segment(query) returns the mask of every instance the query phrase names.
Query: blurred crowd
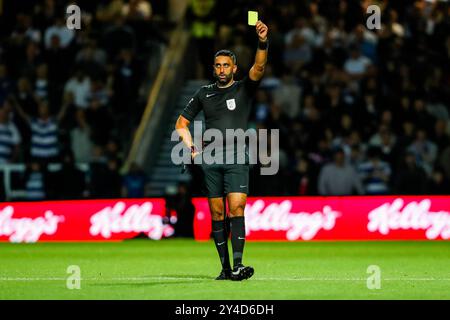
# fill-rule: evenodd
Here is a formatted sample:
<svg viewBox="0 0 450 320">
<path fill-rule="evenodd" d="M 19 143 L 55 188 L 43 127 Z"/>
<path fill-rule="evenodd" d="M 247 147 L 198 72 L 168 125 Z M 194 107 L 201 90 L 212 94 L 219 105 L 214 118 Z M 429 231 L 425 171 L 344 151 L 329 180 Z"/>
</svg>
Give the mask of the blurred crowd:
<svg viewBox="0 0 450 320">
<path fill-rule="evenodd" d="M 146 102 L 146 95 L 141 88 L 148 76 L 153 50 L 167 44 L 167 37 L 153 17 L 164 17 L 167 13 L 166 1 L 157 1 L 155 6 L 147 0 L 120 0 L 82 1 L 35 0 L 31 1 L 3 1 L 0 19 L 0 165 L 10 163 L 27 163 L 27 169 L 24 174 L 13 176 L 15 184 L 22 184 L 29 200 L 78 198 L 83 197 L 114 197 L 122 195 L 136 195 L 132 184 L 141 186 L 142 171 L 134 165 L 130 173 L 124 177 L 120 175 L 119 170 L 134 130 L 137 126 Z M 75 3 L 81 8 L 81 30 L 72 30 L 66 27 L 66 7 Z M 75 163 L 90 164 L 89 176 L 85 180 Z M 63 163 L 63 169 L 54 174 L 48 172 L 47 163 Z M 131 178 L 137 173 L 141 176 L 136 181 Z"/>
<path fill-rule="evenodd" d="M 251 195 L 318 195 L 383 194 L 450 194 L 450 150 L 449 121 L 450 89 L 450 9 L 447 1 L 424 1 L 296 0 L 221 1 L 209 0 L 193 0 L 187 16 L 193 40 L 199 49 L 197 77 L 211 79 L 212 72 L 210 67 L 215 50 L 229 48 L 238 55 L 238 77 L 244 76 L 253 63 L 257 39 L 254 28 L 247 25 L 247 10 L 257 10 L 260 18 L 269 28 L 269 61 L 259 90 L 254 100 L 251 127 L 280 129 L 280 171 L 275 176 L 260 176 L 258 167 L 253 168 Z M 381 13 L 380 29 L 369 30 L 365 24 L 369 16 L 366 12 L 368 5 L 378 5 Z"/>
<path fill-rule="evenodd" d="M 193 43 L 198 52 L 197 77 L 212 79 L 212 58 L 216 50 L 226 48 L 233 50 L 238 56 L 238 78 L 243 78 L 253 62 L 257 39 L 254 28 L 247 25 L 247 10 L 256 10 L 269 28 L 269 59 L 264 78 L 254 100 L 251 127 L 280 129 L 280 170 L 276 176 L 260 176 L 258 165 L 252 171 L 251 195 L 424 194 L 450 194 L 450 140 L 449 136 L 450 74 L 450 11 L 448 1 L 281 0 L 189 0 L 186 20 Z M 27 172 L 13 178 L 13 183 L 26 190 L 29 200 L 93 197 L 143 196 L 147 179 L 141 168 L 134 164 L 125 177 L 119 172 L 130 138 L 138 123 L 145 104 L 142 87 L 147 80 L 150 59 L 154 54 L 154 47 L 168 42 L 164 26 L 168 28 L 168 0 L 147 0 L 35 0 L 31 1 L 4 1 L 0 18 L 0 163 L 27 163 Z M 66 7 L 75 2 L 81 9 L 82 29 L 73 31 L 66 27 Z M 370 31 L 366 26 L 368 6 L 375 4 L 381 9 L 381 27 Z M 53 173 L 47 171 L 47 163 L 62 162 L 62 169 Z M 76 163 L 86 163 L 91 166 L 87 179 L 77 167 Z"/>
</svg>

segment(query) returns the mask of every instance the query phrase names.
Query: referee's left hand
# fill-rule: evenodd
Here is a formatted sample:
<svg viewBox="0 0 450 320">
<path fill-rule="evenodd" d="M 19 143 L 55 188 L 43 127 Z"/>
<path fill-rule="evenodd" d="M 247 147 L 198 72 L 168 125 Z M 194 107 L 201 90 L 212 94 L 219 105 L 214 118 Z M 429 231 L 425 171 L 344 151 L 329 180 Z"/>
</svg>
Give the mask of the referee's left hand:
<svg viewBox="0 0 450 320">
<path fill-rule="evenodd" d="M 258 20 L 256 24 L 256 32 L 258 36 L 260 41 L 264 42 L 267 41 L 268 29 L 268 28 L 262 21 Z"/>
</svg>

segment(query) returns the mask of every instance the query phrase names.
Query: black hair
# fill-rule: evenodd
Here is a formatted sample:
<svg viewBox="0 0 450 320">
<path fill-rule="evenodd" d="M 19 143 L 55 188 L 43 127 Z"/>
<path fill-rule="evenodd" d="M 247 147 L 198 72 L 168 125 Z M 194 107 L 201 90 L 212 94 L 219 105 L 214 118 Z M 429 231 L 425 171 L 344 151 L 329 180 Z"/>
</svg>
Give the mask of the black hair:
<svg viewBox="0 0 450 320">
<path fill-rule="evenodd" d="M 214 59 L 215 58 L 219 56 L 228 56 L 232 59 L 234 64 L 238 64 L 237 63 L 236 55 L 231 50 L 223 49 L 224 50 L 220 50 L 214 55 Z"/>
</svg>

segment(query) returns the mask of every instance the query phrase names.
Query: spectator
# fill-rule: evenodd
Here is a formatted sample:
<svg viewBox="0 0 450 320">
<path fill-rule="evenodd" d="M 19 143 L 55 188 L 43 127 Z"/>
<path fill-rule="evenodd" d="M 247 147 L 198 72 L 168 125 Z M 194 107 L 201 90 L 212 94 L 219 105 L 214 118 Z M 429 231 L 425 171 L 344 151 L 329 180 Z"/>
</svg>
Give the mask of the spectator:
<svg viewBox="0 0 450 320">
<path fill-rule="evenodd" d="M 390 151 L 394 146 L 396 142 L 396 136 L 392 133 L 390 128 L 385 125 L 381 124 L 380 126 L 379 124 L 378 132 L 371 136 L 369 143 L 370 145 L 375 146 L 382 148 L 383 153 L 389 153 Z"/>
<path fill-rule="evenodd" d="M 54 23 L 54 20 L 57 14 L 57 6 L 54 0 L 46 0 L 48 1 L 43 1 L 43 2 L 36 5 L 34 9 L 36 17 L 36 26 L 40 29 L 42 30 L 47 28 Z"/>
<path fill-rule="evenodd" d="M 264 77 L 261 81 L 259 88 L 267 92 L 271 93 L 275 90 L 280 87 L 281 83 L 280 79 L 273 73 L 273 69 L 271 65 L 270 64 L 265 67 L 265 70 Z"/>
<path fill-rule="evenodd" d="M 312 195 L 316 194 L 317 186 L 315 182 L 317 177 L 313 175 L 313 170 L 310 166 L 309 162 L 302 156 L 297 162 L 295 169 L 290 179 L 291 186 L 290 187 L 290 194 L 295 195 L 301 195 L 303 196 L 308 195 Z"/>
<path fill-rule="evenodd" d="M 109 158 L 116 158 L 119 160 L 123 160 L 124 157 L 122 153 L 120 152 L 120 148 L 118 140 L 112 137 L 110 137 L 107 142 L 105 146 L 105 155 Z"/>
<path fill-rule="evenodd" d="M 70 134 L 71 140 L 71 148 L 73 152 L 76 163 L 87 163 L 91 162 L 91 157 L 93 150 L 93 145 L 91 139 L 91 130 L 87 122 L 85 112 L 77 112 L 77 123 L 76 127 L 72 129 Z"/>
<path fill-rule="evenodd" d="M 152 14 L 152 9 L 151 5 L 148 1 L 142 0 L 130 0 L 128 4 L 124 4 L 122 8 L 122 12 L 123 16 L 127 17 L 127 19 L 134 20 L 149 20 Z"/>
<path fill-rule="evenodd" d="M 35 75 L 35 71 L 37 67 L 45 61 L 40 49 L 38 43 L 33 42 L 29 42 L 26 44 L 24 56 L 22 58 L 19 62 L 17 67 L 17 71 L 16 71 L 18 75 L 23 76 L 29 79 L 33 78 Z"/>
<path fill-rule="evenodd" d="M 253 105 L 254 105 L 253 109 L 255 113 L 254 117 L 257 123 L 262 123 L 266 121 L 269 115 L 270 105 L 271 103 L 270 96 L 267 91 L 262 90 L 258 90 L 255 97 Z"/>
<path fill-rule="evenodd" d="M 122 196 L 129 198 L 143 198 L 145 195 L 145 187 L 148 180 L 146 175 L 140 167 L 136 163 L 132 163 L 130 167 L 130 171 L 124 176 L 123 181 Z"/>
<path fill-rule="evenodd" d="M 65 20 L 61 17 L 56 17 L 54 24 L 46 29 L 44 35 L 44 42 L 47 49 L 51 48 L 52 44 L 52 39 L 55 35 L 60 41 L 60 45 L 62 48 L 66 48 L 70 45 L 73 40 L 75 36 L 75 31 L 66 27 Z"/>
<path fill-rule="evenodd" d="M 105 69 L 106 65 L 106 55 L 104 51 L 96 48 L 96 43 L 94 40 L 90 40 L 79 52 L 76 57 L 77 66 L 88 76 L 92 79 L 104 79 L 106 75 Z"/>
<path fill-rule="evenodd" d="M 126 143 L 135 121 L 142 111 L 138 109 L 139 96 L 148 94 L 139 90 L 147 70 L 147 61 L 154 52 L 148 41 L 149 35 L 161 22 L 149 23 L 153 12 L 149 1 L 127 1 L 117 0 L 105 6 L 115 8 L 110 16 L 100 18 L 103 4 L 82 1 L 82 31 L 68 30 L 65 24 L 65 10 L 68 3 L 51 0 L 41 2 L 33 0 L 29 3 L 9 6 L 2 32 L 2 44 L 0 50 L 0 106 L 9 95 L 14 94 L 18 105 L 10 122 L 4 111 L 0 111 L 1 143 L 8 144 L 13 140 L 21 141 L 20 147 L 11 144 L 13 150 L 10 158 L 8 148 L 4 147 L 6 162 L 27 159 L 31 152 L 33 161 L 43 162 L 43 166 L 50 161 L 59 160 L 59 154 L 74 152 L 77 161 L 90 162 L 93 142 L 107 146 L 113 132 L 121 137 L 121 143 Z M 122 119 L 110 107 L 127 107 L 127 115 L 133 119 L 133 125 Z M 46 199 L 52 198 L 53 183 L 47 182 Z M 70 94 L 74 97 L 74 109 L 64 97 Z M 67 80 L 71 66 L 80 71 Z M 126 25 L 124 16 L 132 24 L 131 28 Z M 124 48 L 133 49 L 117 56 Z M 116 150 L 115 154 L 121 155 L 122 150 Z M 99 19 L 94 15 L 99 11 Z M 103 85 L 108 80 L 108 86 Z"/>
<path fill-rule="evenodd" d="M 19 152 L 19 148 L 21 141 L 21 136 L 17 128 L 11 120 L 10 122 L 9 113 L 10 113 L 8 103 L 5 103 L 0 109 L 0 165 L 2 164 L 14 162 L 18 158 Z"/>
<path fill-rule="evenodd" d="M 311 61 L 312 57 L 312 51 L 310 46 L 305 37 L 299 34 L 295 34 L 289 42 L 286 42 L 286 45 L 283 59 L 285 67 L 290 67 L 294 72 L 298 72 L 303 66 Z"/>
<path fill-rule="evenodd" d="M 365 193 L 370 195 L 385 194 L 389 194 L 389 188 L 388 186 L 390 182 L 391 170 L 390 165 L 380 159 L 381 152 L 378 147 L 369 147 L 367 153 L 368 161 L 361 164 L 358 168 L 359 173 L 365 189 Z"/>
<path fill-rule="evenodd" d="M 399 148 L 401 152 L 405 151 L 413 142 L 415 138 L 415 126 L 413 122 L 409 120 L 405 120 L 402 124 L 402 131 L 399 135 L 399 138 L 397 142 L 398 148 Z"/>
<path fill-rule="evenodd" d="M 349 113 L 344 113 L 340 118 L 340 126 L 338 130 L 336 131 L 336 135 L 341 139 L 344 137 L 349 136 L 353 128 L 353 123 L 352 118 Z"/>
<path fill-rule="evenodd" d="M 280 86 L 274 90 L 273 95 L 275 103 L 280 105 L 284 113 L 292 120 L 298 117 L 300 112 L 301 90 L 295 80 L 294 76 L 288 73 L 285 73 L 282 78 L 282 81 Z"/>
<path fill-rule="evenodd" d="M 349 36 L 348 40 L 351 46 L 357 47 L 361 52 L 363 56 L 370 58 L 371 62 L 376 62 L 377 58 L 376 53 L 378 39 L 376 35 L 373 31 L 368 30 L 363 24 L 360 24 L 355 27 L 353 31 Z"/>
<path fill-rule="evenodd" d="M 114 96 L 115 100 L 115 104 L 114 108 L 117 113 L 127 113 L 133 106 L 131 105 L 132 97 L 138 96 L 139 85 L 141 78 L 141 65 L 131 50 L 127 49 L 120 50 L 119 58 L 116 64 L 116 72 L 114 76 L 114 81 L 113 86 L 115 94 Z"/>
<path fill-rule="evenodd" d="M 50 47 L 46 50 L 44 55 L 46 63 L 48 67 L 48 78 L 52 83 L 56 83 L 58 87 L 59 86 L 66 81 L 68 74 L 67 62 L 69 59 L 69 55 L 67 50 L 61 46 L 61 39 L 56 35 L 52 35 L 51 40 Z"/>
<path fill-rule="evenodd" d="M 7 74 L 7 69 L 5 64 L 0 64 L 0 101 L 4 101 L 11 92 L 13 88 L 13 84 L 11 80 Z"/>
<path fill-rule="evenodd" d="M 432 131 L 435 120 L 432 115 L 431 116 L 425 108 L 425 103 L 423 99 L 421 98 L 417 98 L 419 99 L 415 99 L 413 105 L 414 105 L 413 122 L 419 127 L 424 129 L 427 133 L 431 133 Z"/>
<path fill-rule="evenodd" d="M 45 200 L 47 196 L 48 181 L 48 177 L 46 169 L 41 163 L 36 161 L 32 161 L 28 166 L 27 170 L 24 177 L 26 194 L 26 199 L 30 201 Z"/>
<path fill-rule="evenodd" d="M 36 72 L 36 79 L 34 85 L 34 92 L 35 96 L 41 99 L 48 99 L 49 93 L 49 87 L 48 70 L 48 66 L 45 64 L 41 64 L 37 67 Z"/>
<path fill-rule="evenodd" d="M 90 93 L 91 87 L 91 82 L 90 78 L 86 75 L 82 69 L 77 69 L 71 78 L 67 82 L 64 89 L 64 93 L 69 92 L 73 94 L 74 98 L 74 103 L 77 108 L 84 109 L 88 108 L 88 98 Z"/>
<path fill-rule="evenodd" d="M 341 88 L 336 84 L 331 84 L 327 89 L 326 96 L 324 101 L 325 109 L 322 113 L 322 117 L 327 124 L 334 133 L 341 127 L 339 122 L 341 118 L 345 111 L 346 107 L 343 101 L 341 93 Z M 305 105 L 302 111 L 306 111 Z M 307 101 L 305 95 L 305 102 Z"/>
<path fill-rule="evenodd" d="M 326 165 L 322 168 L 319 175 L 318 188 L 320 195 L 353 195 L 355 190 L 359 194 L 363 194 L 364 190 L 363 186 L 355 170 L 350 166 L 345 163 L 345 155 L 343 149 L 337 148 L 334 153 L 334 162 Z"/>
<path fill-rule="evenodd" d="M 446 177 L 443 170 L 439 167 L 435 167 L 432 172 L 431 176 L 429 179 L 427 188 L 427 192 L 432 195 L 444 195 L 448 194 L 450 189 L 450 185 L 449 181 Z"/>
<path fill-rule="evenodd" d="M 186 19 L 190 27 L 190 32 L 196 48 L 198 57 L 197 70 L 197 77 L 204 78 L 210 78 L 211 76 L 210 69 L 204 67 L 211 65 L 211 58 L 214 54 L 214 39 L 217 28 L 216 9 L 217 7 L 216 0 L 191 0 L 186 13 Z"/>
<path fill-rule="evenodd" d="M 424 194 L 426 190 L 427 176 L 425 172 L 422 168 L 417 165 L 416 157 L 414 153 L 408 151 L 405 156 L 402 164 L 399 168 L 397 176 L 395 180 L 394 189 L 395 194 L 412 195 L 417 195 Z"/>
<path fill-rule="evenodd" d="M 300 17 L 295 20 L 294 24 L 294 28 L 287 33 L 285 37 L 285 41 L 287 45 L 290 45 L 294 40 L 297 36 L 304 38 L 308 45 L 313 46 L 315 45 L 317 40 L 317 36 L 313 28 L 311 28 L 308 22 L 305 18 L 301 17 Z"/>
<path fill-rule="evenodd" d="M 365 76 L 369 66 L 371 63 L 369 59 L 361 54 L 360 50 L 356 46 L 350 47 L 350 57 L 345 61 L 344 69 L 347 73 L 352 79 L 359 80 Z"/>
<path fill-rule="evenodd" d="M 135 33 L 132 28 L 127 25 L 124 17 L 120 14 L 115 16 L 113 21 L 114 25 L 107 29 L 104 35 L 104 46 L 109 56 L 112 60 L 116 60 L 117 56 L 121 49 L 134 49 L 136 46 L 136 37 Z"/>
<path fill-rule="evenodd" d="M 57 174 L 57 197 L 60 199 L 79 199 L 83 198 L 83 193 L 85 189 L 85 178 L 83 172 L 76 168 L 73 155 L 70 153 L 66 153 L 63 157 L 63 161 L 61 170 Z"/>
<path fill-rule="evenodd" d="M 59 153 L 59 145 L 58 126 L 67 111 L 68 103 L 65 101 L 60 111 L 56 117 L 51 116 L 49 109 L 48 102 L 44 100 L 40 100 L 38 103 L 38 117 L 33 117 L 27 114 L 17 102 L 13 103 L 16 113 L 31 127 L 31 143 L 30 156 L 36 161 L 41 161 L 46 163 L 54 161 L 57 161 Z"/>
<path fill-rule="evenodd" d="M 90 82 L 92 83 L 91 84 L 90 89 L 87 95 L 87 99 L 88 103 L 92 106 L 95 105 L 99 107 L 105 107 L 109 105 L 110 95 L 110 94 L 106 88 L 104 82 L 99 79 L 95 79 Z"/>
<path fill-rule="evenodd" d="M 33 20 L 31 16 L 26 14 L 19 14 L 17 17 L 17 25 L 15 30 L 11 34 L 11 38 L 15 43 L 30 40 L 35 43 L 39 43 L 41 40 L 41 31 L 33 27 Z"/>
<path fill-rule="evenodd" d="M 115 16 L 116 17 L 122 14 L 123 6 L 123 0 L 113 0 L 106 3 L 100 3 L 100 4 L 97 9 L 96 16 L 97 18 L 100 22 L 109 23 L 113 21 Z"/>
<path fill-rule="evenodd" d="M 438 164 L 443 170 L 445 174 L 447 180 L 450 180 L 450 145 L 444 149 L 439 158 L 439 160 Z"/>
<path fill-rule="evenodd" d="M 382 152 L 378 160 L 390 166 L 394 182 L 388 192 L 396 192 L 398 178 L 405 173 L 404 154 L 409 147 L 419 159 L 424 158 L 430 178 L 426 187 L 435 192 L 442 190 L 439 169 L 450 179 L 450 154 L 448 128 L 449 109 L 448 70 L 445 66 L 449 59 L 450 38 L 447 34 L 446 6 L 441 4 L 426 6 L 414 1 L 408 4 L 392 3 L 383 9 L 382 30 L 371 31 L 364 27 L 367 3 L 336 1 L 289 1 L 276 2 L 276 6 L 268 7 L 274 1 L 261 1 L 255 8 L 266 21 L 270 30 L 270 63 L 253 105 L 252 126 L 259 128 L 280 128 L 281 163 L 286 163 L 277 175 L 257 182 L 260 194 L 299 194 L 298 188 L 285 181 L 305 181 L 304 168 L 309 182 L 306 193 L 314 192 L 318 174 L 330 158 L 331 145 L 344 148 L 347 164 L 357 169 L 364 162 L 367 145 L 379 146 Z M 39 115 L 36 99 L 49 101 L 50 114 L 58 113 L 65 93 L 73 94 L 76 108 L 69 107 L 64 121 L 58 124 L 58 153 L 66 154 L 62 147 L 71 147 L 76 161 L 91 163 L 93 143 L 103 146 L 106 157 L 124 159 L 121 145 L 128 145 L 127 139 L 141 114 L 141 94 L 148 95 L 140 87 L 147 71 L 148 53 L 152 54 L 150 74 L 159 64 L 152 61 L 166 48 L 158 42 L 168 43 L 158 30 L 158 26 L 168 27 L 169 23 L 154 18 L 165 1 L 154 2 L 146 0 L 83 1 L 83 28 L 79 31 L 68 31 L 64 24 L 65 3 L 52 0 L 38 2 L 33 0 L 31 4 L 10 7 L 2 31 L 3 40 L 0 52 L 0 102 L 14 92 L 20 105 L 29 118 L 36 119 Z M 218 48 L 230 47 L 236 51 L 239 65 L 237 78 L 245 75 L 249 60 L 255 54 L 249 41 L 254 39 L 250 29 L 245 26 L 245 14 L 248 4 L 241 0 L 236 6 L 217 0 L 191 0 L 186 16 L 194 43 L 200 54 L 200 77 L 209 78 L 211 57 Z M 30 150 L 31 126 L 15 115 L 13 120 L 22 138 L 20 150 Z M 416 131 L 422 129 L 426 132 L 425 143 L 418 143 Z M 77 72 L 67 81 L 71 65 L 85 74 Z M 426 145 L 436 145 L 436 156 L 428 157 L 433 148 Z M 52 198 L 51 189 L 47 188 L 46 199 Z M 226 20 L 219 12 L 230 12 Z M 120 144 L 111 140 L 120 136 Z M 23 154 L 18 154 L 13 160 L 21 159 Z M 71 140 L 65 140 L 69 131 Z"/>
<path fill-rule="evenodd" d="M 112 159 L 108 159 L 107 165 L 107 169 L 103 178 L 104 182 L 106 188 L 101 192 L 101 198 L 117 198 L 121 197 L 122 185 L 122 178 L 119 172 L 119 160 L 115 158 L 110 158 Z"/>
<path fill-rule="evenodd" d="M 37 115 L 37 105 L 34 97 L 29 79 L 26 77 L 22 77 L 18 79 L 17 84 L 17 92 L 16 96 L 18 102 L 28 114 L 35 116 Z"/>
<path fill-rule="evenodd" d="M 417 132 L 415 141 L 408 147 L 408 151 L 415 155 L 417 160 L 418 165 L 422 167 L 430 176 L 432 168 L 437 156 L 438 148 L 434 143 L 427 139 L 427 135 L 425 129 L 419 129 Z"/>
<path fill-rule="evenodd" d="M 239 67 L 243 72 L 247 72 L 251 67 L 253 63 L 254 57 L 254 53 L 245 42 L 245 39 L 243 34 L 237 33 L 234 38 L 234 43 L 231 49 L 236 55 L 239 59 Z M 267 71 L 267 65 L 266 67 L 266 73 Z"/>
<path fill-rule="evenodd" d="M 359 144 L 353 144 L 352 146 L 351 144 L 350 154 L 348 158 L 348 164 L 352 166 L 355 170 L 357 170 L 363 162 L 364 156 L 363 149 L 362 151 L 362 146 Z"/>
<path fill-rule="evenodd" d="M 94 144 L 105 145 L 109 138 L 113 126 L 113 122 L 109 102 L 109 93 L 102 82 L 99 80 L 93 80 L 91 83 L 91 89 L 88 95 L 88 100 L 89 106 L 86 110 L 86 119 L 91 131 L 91 137 Z"/>
<path fill-rule="evenodd" d="M 393 126 L 393 116 L 391 111 L 389 110 L 383 110 L 381 113 L 379 123 L 389 128 L 392 128 Z"/>
<path fill-rule="evenodd" d="M 446 146 L 450 145 L 450 138 L 448 132 L 448 125 L 446 121 L 440 119 L 435 122 L 434 130 L 433 133 L 430 138 L 435 143 L 438 148 L 438 156 L 443 151 Z"/>
<path fill-rule="evenodd" d="M 435 118 L 443 121 L 447 121 L 450 119 L 449 112 L 449 111 L 445 104 L 436 97 L 436 95 L 432 95 L 426 107 L 427 112 Z"/>
<path fill-rule="evenodd" d="M 108 184 L 106 177 L 108 173 L 108 168 L 107 163 L 108 159 L 104 156 L 104 152 L 102 147 L 97 145 L 98 146 L 94 146 L 92 160 L 90 164 L 89 194 L 91 198 L 105 198 L 109 188 Z"/>
<path fill-rule="evenodd" d="M 400 98 L 400 99 L 398 108 L 394 109 L 394 118 L 398 121 L 409 121 L 413 122 L 414 118 L 414 111 L 412 110 L 411 103 L 409 96 L 405 95 Z"/>
<path fill-rule="evenodd" d="M 88 38 L 87 42 L 83 48 L 77 53 L 75 60 L 78 64 L 88 67 L 89 62 L 96 68 L 102 68 L 106 66 L 107 60 L 107 54 L 103 49 L 98 47 L 98 41 L 93 38 Z"/>
</svg>

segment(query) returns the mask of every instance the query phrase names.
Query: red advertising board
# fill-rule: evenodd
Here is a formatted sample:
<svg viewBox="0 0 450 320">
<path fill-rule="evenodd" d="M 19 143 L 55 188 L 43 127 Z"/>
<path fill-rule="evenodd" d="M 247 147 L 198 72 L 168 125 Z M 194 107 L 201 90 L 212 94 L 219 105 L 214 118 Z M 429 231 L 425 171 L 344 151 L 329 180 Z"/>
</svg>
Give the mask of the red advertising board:
<svg viewBox="0 0 450 320">
<path fill-rule="evenodd" d="M 421 196 L 353 196 L 351 197 L 282 197 L 248 198 L 245 210 L 246 232 L 246 239 L 251 240 L 288 241 L 309 240 L 450 240 L 450 197 L 440 196 L 425 197 Z M 211 231 L 210 215 L 206 198 L 194 199 L 196 210 L 194 228 L 196 240 L 207 240 Z"/>
<path fill-rule="evenodd" d="M 247 240 L 252 241 L 366 240 L 450 240 L 450 197 L 442 196 L 356 196 L 354 197 L 282 197 L 248 198 L 245 211 Z M 1 203 L 0 208 L 0 241 L 21 242 L 52 241 L 117 241 L 132 238 L 141 233 L 154 240 L 172 236 L 174 231 L 172 226 L 164 223 L 165 207 L 165 200 L 160 198 L 150 199 L 129 199 Z M 209 240 L 211 229 L 211 218 L 206 198 L 197 198 L 193 200 L 196 209 L 194 227 L 195 238 L 200 241 Z"/>
<path fill-rule="evenodd" d="M 31 202 L 15 203 L 0 203 L 0 241 L 21 242 L 52 241 L 91 241 L 120 240 L 131 238 L 143 233 L 152 239 L 159 239 L 173 234 L 173 228 L 163 223 L 163 217 L 165 213 L 165 199 L 121 200 L 98 200 Z"/>
</svg>

